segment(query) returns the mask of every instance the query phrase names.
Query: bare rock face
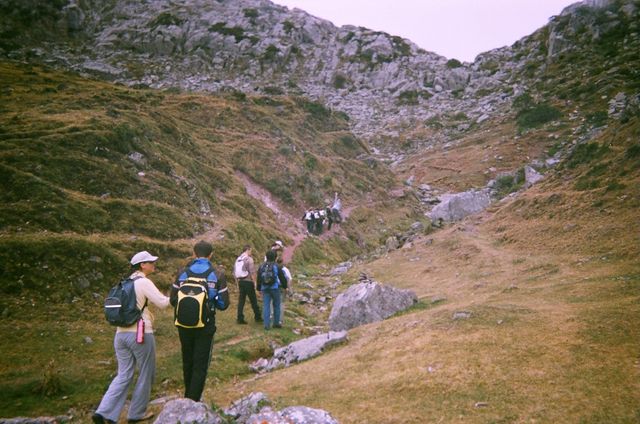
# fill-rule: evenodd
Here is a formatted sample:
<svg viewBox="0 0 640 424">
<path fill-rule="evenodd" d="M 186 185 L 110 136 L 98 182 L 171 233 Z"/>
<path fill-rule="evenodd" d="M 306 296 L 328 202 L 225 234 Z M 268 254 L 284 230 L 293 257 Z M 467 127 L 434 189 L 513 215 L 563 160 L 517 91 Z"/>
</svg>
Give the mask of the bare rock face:
<svg viewBox="0 0 640 424">
<path fill-rule="evenodd" d="M 196 402 L 190 399 L 181 398 L 168 402 L 158 417 L 153 424 L 174 424 L 178 422 L 196 424 L 220 424 L 224 422 L 219 415 L 212 411 L 210 407 L 204 403 L 200 402 Z"/>
<path fill-rule="evenodd" d="M 336 298 L 329 319 L 330 328 L 334 331 L 347 330 L 368 323 L 380 321 L 387 318 L 400 311 L 407 309 L 417 302 L 417 296 L 412 291 L 396 289 L 392 287 L 382 285 L 362 275 L 360 283 L 352 286 Z"/>
<path fill-rule="evenodd" d="M 299 9 L 290 10 L 265 0 L 212 1 L 208 0 L 156 0 L 152 2 L 134 2 L 127 0 L 109 0 L 99 9 L 91 3 L 71 1 L 65 6 L 51 6 L 37 14 L 51 21 L 32 26 L 41 28 L 39 37 L 24 38 L 14 16 L 0 17 L 0 26 L 7 26 L 7 34 L 16 33 L 22 47 L 10 53 L 15 58 L 30 55 L 33 48 L 37 48 L 44 61 L 130 85 L 141 84 L 156 88 L 178 87 L 195 91 L 224 91 L 231 87 L 244 92 L 264 94 L 275 88 L 283 93 L 302 94 L 348 114 L 354 132 L 365 139 L 390 130 L 400 122 L 408 123 L 413 119 L 422 120 L 460 103 L 451 92 L 465 90 L 473 80 L 490 76 L 488 71 L 472 70 L 465 63 L 453 70 L 446 66 L 446 58 L 420 48 L 409 40 L 386 33 L 349 25 L 338 28 L 330 22 L 310 15 Z M 472 120 L 482 115 L 475 96 L 467 96 Z M 21 0 L 6 0 L 9 6 L 24 7 Z M 74 35 L 74 47 L 68 44 L 69 33 Z M 490 103 L 505 101 L 497 97 Z M 473 87 L 487 85 L 475 82 Z"/>
<path fill-rule="evenodd" d="M 3 0 L 5 13 L 0 18 L 9 51 L 0 50 L 0 55 L 16 60 L 37 58 L 48 64 L 96 75 L 129 85 L 141 84 L 156 88 L 180 87 L 186 90 L 220 92 L 231 89 L 249 93 L 268 94 L 274 91 L 308 97 L 349 115 L 351 130 L 361 138 L 375 141 L 397 136 L 402 129 L 415 128 L 415 122 L 445 116 L 452 111 L 463 111 L 471 123 L 499 116 L 530 81 L 522 81 L 521 70 L 533 62 L 542 64 L 544 60 L 553 61 L 559 54 L 592 42 L 624 20 L 631 22 L 638 21 L 638 8 L 635 0 L 587 0 L 570 6 L 551 20 L 548 28 L 549 38 L 541 41 L 536 34 L 519 40 L 514 45 L 479 54 L 473 63 L 451 68 L 446 58 L 425 50 L 406 39 L 382 32 L 349 25 L 339 27 L 298 9 L 291 10 L 266 0 L 157 0 L 151 1 L 110 0 L 97 3 L 73 0 L 53 2 L 26 2 L 22 0 Z M 593 14 L 603 10 L 609 14 L 604 21 Z M 637 41 L 632 41 L 630 49 L 637 48 Z M 30 15 L 28 23 L 20 20 Z"/>
</svg>

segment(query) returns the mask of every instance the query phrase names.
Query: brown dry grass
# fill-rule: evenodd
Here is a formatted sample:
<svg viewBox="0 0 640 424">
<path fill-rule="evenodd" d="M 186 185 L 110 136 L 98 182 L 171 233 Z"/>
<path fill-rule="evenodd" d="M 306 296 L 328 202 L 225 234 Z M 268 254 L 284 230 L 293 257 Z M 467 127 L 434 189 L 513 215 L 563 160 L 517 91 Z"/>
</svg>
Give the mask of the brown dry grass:
<svg viewBox="0 0 640 424">
<path fill-rule="evenodd" d="M 460 420 L 470 422 L 630 422 L 636 418 L 639 397 L 637 347 L 640 337 L 638 330 L 638 275 L 627 281 L 623 276 L 638 272 L 637 264 L 621 260 L 611 264 L 587 264 L 576 266 L 580 258 L 576 254 L 554 255 L 494 246 L 485 227 L 466 222 L 474 228 L 463 231 L 457 226 L 435 235 L 434 243 L 396 252 L 366 267 L 377 280 L 412 289 L 428 304 L 430 296 L 444 296 L 446 301 L 426 309 L 352 330 L 349 344 L 335 349 L 321 357 L 252 381 L 215 389 L 216 401 L 232 401 L 241 393 L 261 390 L 283 404 L 303 404 L 326 409 L 343 423 L 449 422 Z M 470 320 L 452 320 L 453 313 L 463 310 L 472 312 Z M 421 257 L 419 262 L 407 262 L 411 257 Z"/>
<path fill-rule="evenodd" d="M 251 380 L 215 387 L 207 393 L 222 405 L 252 391 L 264 391 L 281 406 L 300 404 L 325 409 L 342 423 L 390 423 L 455 422 L 490 423 L 627 423 L 640 421 L 640 266 L 638 169 L 631 169 L 617 177 L 625 188 L 612 193 L 602 188 L 578 192 L 574 188 L 575 180 L 591 168 L 566 169 L 519 196 L 507 198 L 487 211 L 418 240 L 412 246 L 397 250 L 371 263 L 358 265 L 345 279 L 353 281 L 358 272 L 365 271 L 379 281 L 415 291 L 421 300 L 420 307 L 388 320 L 350 330 L 350 343 L 334 348 L 319 358 Z M 471 319 L 453 320 L 453 314 L 458 311 L 471 311 Z M 618 162 L 628 144 L 613 152 L 612 161 Z"/>
<path fill-rule="evenodd" d="M 511 172 L 536 158 L 543 157 L 544 151 L 555 143 L 553 136 L 561 131 L 539 132 L 523 137 L 518 135 L 514 123 L 505 119 L 504 122 L 493 122 L 451 143 L 437 145 L 432 149 L 421 152 L 408 159 L 398 171 L 405 179 L 414 174 L 416 185 L 427 184 L 454 192 L 467 190 L 472 187 L 481 187 L 502 172 Z"/>
</svg>

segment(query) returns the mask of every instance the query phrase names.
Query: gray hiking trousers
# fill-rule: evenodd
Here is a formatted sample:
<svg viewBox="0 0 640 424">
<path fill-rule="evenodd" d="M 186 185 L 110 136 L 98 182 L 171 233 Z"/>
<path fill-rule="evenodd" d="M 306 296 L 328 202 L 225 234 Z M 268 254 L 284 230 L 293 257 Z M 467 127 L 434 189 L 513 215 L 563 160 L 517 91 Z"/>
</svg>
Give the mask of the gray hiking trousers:
<svg viewBox="0 0 640 424">
<path fill-rule="evenodd" d="M 129 386 L 133 380 L 135 368 L 139 368 L 139 373 L 133 393 L 131 402 L 128 412 L 128 419 L 139 419 L 144 416 L 149 402 L 151 387 L 155 374 L 155 341 L 153 333 L 144 333 L 144 343 L 140 344 L 136 343 L 136 332 L 122 332 L 115 334 L 114 345 L 118 366 L 117 374 L 111 383 L 96 412 L 106 418 L 117 422 L 126 401 Z"/>
</svg>

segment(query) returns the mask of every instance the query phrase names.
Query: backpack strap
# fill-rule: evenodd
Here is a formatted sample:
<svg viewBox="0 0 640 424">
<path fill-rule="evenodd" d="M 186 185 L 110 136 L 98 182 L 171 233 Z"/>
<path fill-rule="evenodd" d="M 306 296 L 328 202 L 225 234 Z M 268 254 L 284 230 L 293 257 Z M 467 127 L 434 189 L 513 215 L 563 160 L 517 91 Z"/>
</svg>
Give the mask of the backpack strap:
<svg viewBox="0 0 640 424">
<path fill-rule="evenodd" d="M 137 277 L 131 278 L 131 279 L 134 284 L 134 294 L 135 292 L 135 281 L 141 278 L 144 278 L 141 276 L 135 276 Z M 141 315 L 142 313 L 147 306 L 148 304 L 148 299 L 145 299 L 145 303 L 140 311 Z"/>
</svg>

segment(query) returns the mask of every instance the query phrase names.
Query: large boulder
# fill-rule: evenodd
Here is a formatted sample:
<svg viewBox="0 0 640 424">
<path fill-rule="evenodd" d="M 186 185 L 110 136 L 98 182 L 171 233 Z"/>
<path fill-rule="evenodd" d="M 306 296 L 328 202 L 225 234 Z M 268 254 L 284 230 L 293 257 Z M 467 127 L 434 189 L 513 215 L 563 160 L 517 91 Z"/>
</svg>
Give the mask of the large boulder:
<svg viewBox="0 0 640 424">
<path fill-rule="evenodd" d="M 488 189 L 484 189 L 479 191 L 474 190 L 470 191 L 453 194 L 447 194 L 440 197 L 440 203 L 433 208 L 429 215 L 433 222 L 445 221 L 448 222 L 460 220 L 467 216 L 481 211 L 488 207 L 491 203 L 490 193 Z"/>
<path fill-rule="evenodd" d="M 347 331 L 339 331 L 326 333 L 299 340 L 281 348 L 276 349 L 272 358 L 268 360 L 262 358 L 252 364 L 251 368 L 255 371 L 269 371 L 281 367 L 286 367 L 290 365 L 319 355 L 326 347 L 343 342 L 347 340 Z"/>
<path fill-rule="evenodd" d="M 180 398 L 167 403 L 158 417 L 153 424 L 174 424 L 179 423 L 202 424 L 219 424 L 223 423 L 223 419 L 217 414 L 207 405 L 201 402 L 196 402 L 190 399 Z"/>
<path fill-rule="evenodd" d="M 414 292 L 382 285 L 363 276 L 361 282 L 352 286 L 336 298 L 329 319 L 330 328 L 334 331 L 342 331 L 368 323 L 380 321 L 412 306 L 417 302 L 417 297 Z"/>
</svg>

